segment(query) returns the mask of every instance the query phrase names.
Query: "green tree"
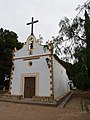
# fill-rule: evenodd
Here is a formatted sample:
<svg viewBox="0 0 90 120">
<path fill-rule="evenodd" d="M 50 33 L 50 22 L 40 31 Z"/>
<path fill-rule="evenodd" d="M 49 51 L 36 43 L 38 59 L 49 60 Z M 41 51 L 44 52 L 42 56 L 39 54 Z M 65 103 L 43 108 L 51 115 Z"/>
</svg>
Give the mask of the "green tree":
<svg viewBox="0 0 90 120">
<path fill-rule="evenodd" d="M 12 59 L 13 55 L 13 51 L 15 47 L 18 49 L 20 49 L 23 45 L 24 44 L 18 41 L 18 37 L 16 33 L 13 32 L 8 30 L 4 30 L 2 27 L 0 30 L 0 85 L 3 85 L 4 83 L 5 76 L 8 76 L 6 77 L 10 78 L 10 74 L 12 65 L 13 64 Z"/>
<path fill-rule="evenodd" d="M 72 20 L 72 22 L 67 18 L 66 17 L 62 20 L 61 20 L 59 24 L 60 28 L 59 35 L 58 37 L 54 39 L 54 41 L 56 49 L 56 53 L 63 54 L 64 52 L 63 59 L 67 60 L 74 59 L 74 63 L 70 70 L 69 71 L 72 76 L 74 83 L 77 88 L 87 90 L 85 89 L 90 89 L 90 19 L 89 14 L 87 10 L 89 9 L 90 2 L 89 1 L 86 5 L 86 3 L 82 6 L 81 6 L 79 14 Z M 84 9 L 84 14 L 81 16 L 80 12 L 83 11 Z"/>
</svg>

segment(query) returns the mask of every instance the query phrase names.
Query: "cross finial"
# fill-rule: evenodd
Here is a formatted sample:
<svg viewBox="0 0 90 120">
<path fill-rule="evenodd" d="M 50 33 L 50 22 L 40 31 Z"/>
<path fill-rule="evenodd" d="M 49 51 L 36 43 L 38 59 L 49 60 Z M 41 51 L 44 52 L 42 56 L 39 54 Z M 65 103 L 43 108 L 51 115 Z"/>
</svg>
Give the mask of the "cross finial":
<svg viewBox="0 0 90 120">
<path fill-rule="evenodd" d="M 29 25 L 31 24 L 31 35 L 33 35 L 33 24 L 39 22 L 37 19 L 35 22 L 33 17 L 32 16 L 32 21 L 29 23 L 26 24 Z"/>
</svg>

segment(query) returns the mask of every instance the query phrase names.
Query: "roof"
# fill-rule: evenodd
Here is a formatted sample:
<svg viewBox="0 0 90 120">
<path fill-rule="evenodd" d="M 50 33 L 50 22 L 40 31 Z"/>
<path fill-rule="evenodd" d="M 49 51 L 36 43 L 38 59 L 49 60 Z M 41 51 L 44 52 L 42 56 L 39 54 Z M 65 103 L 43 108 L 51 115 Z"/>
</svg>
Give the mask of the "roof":
<svg viewBox="0 0 90 120">
<path fill-rule="evenodd" d="M 55 54 L 53 55 L 56 60 L 66 69 L 67 69 L 66 62 L 62 60 L 60 60 L 58 56 Z"/>
</svg>

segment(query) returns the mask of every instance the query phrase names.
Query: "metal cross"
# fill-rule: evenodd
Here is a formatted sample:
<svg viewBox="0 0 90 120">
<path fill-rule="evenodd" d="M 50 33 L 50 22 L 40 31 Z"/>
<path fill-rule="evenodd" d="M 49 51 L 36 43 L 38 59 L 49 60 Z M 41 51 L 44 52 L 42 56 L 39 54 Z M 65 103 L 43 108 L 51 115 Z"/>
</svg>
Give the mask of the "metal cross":
<svg viewBox="0 0 90 120">
<path fill-rule="evenodd" d="M 32 16 L 32 21 L 29 23 L 26 24 L 29 25 L 31 24 L 31 35 L 33 35 L 33 24 L 39 22 L 37 19 L 35 22 L 33 17 Z"/>
</svg>

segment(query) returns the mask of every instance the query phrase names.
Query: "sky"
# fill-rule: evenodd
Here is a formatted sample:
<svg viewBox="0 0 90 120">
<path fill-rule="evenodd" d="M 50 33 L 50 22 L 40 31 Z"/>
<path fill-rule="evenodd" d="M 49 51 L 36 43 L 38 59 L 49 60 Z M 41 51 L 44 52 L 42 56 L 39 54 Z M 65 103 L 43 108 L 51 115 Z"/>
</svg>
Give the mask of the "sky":
<svg viewBox="0 0 90 120">
<path fill-rule="evenodd" d="M 40 38 L 39 37 L 40 34 L 42 36 L 44 41 L 48 41 L 49 40 L 54 36 L 56 37 L 58 35 L 59 27 L 58 25 L 61 19 L 65 17 L 65 16 L 69 18 L 69 19 L 74 18 L 77 13 L 78 12 L 74 10 L 76 9 L 78 5 L 82 5 L 88 0 L 0 0 L 0 28 L 3 28 L 8 30 L 13 31 L 18 35 L 18 40 L 22 42 L 25 42 L 28 36 L 30 35 L 31 31 L 31 26 L 27 26 L 26 23 L 31 22 L 31 18 L 34 17 L 34 20 L 39 20 L 39 22 L 34 24 L 34 34 L 36 38 Z"/>
</svg>

